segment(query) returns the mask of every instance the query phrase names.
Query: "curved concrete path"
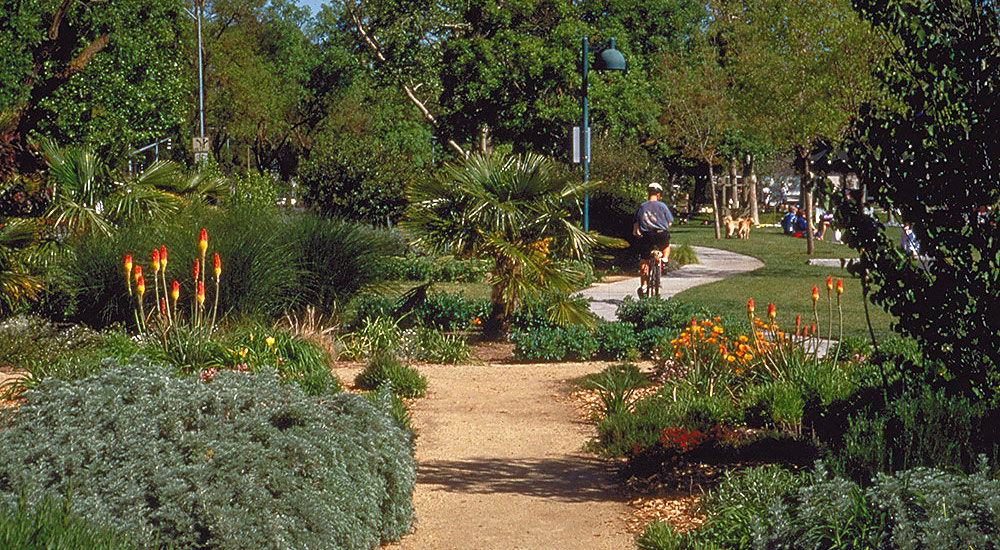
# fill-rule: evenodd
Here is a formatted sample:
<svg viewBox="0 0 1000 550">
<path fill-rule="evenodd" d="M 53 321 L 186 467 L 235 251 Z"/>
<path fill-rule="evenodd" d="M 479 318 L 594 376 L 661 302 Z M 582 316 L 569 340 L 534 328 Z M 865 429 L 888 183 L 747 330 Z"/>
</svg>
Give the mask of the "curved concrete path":
<svg viewBox="0 0 1000 550">
<path fill-rule="evenodd" d="M 750 256 L 708 247 L 693 247 L 700 263 L 687 265 L 675 271 L 665 274 L 661 279 L 661 298 L 668 298 L 692 287 L 724 279 L 731 276 L 756 270 L 764 266 L 761 261 Z M 596 284 L 578 294 L 591 299 L 591 310 L 601 318 L 611 321 L 616 320 L 615 312 L 618 306 L 626 296 L 637 297 L 636 291 L 639 286 L 639 277 L 605 284 Z"/>
</svg>

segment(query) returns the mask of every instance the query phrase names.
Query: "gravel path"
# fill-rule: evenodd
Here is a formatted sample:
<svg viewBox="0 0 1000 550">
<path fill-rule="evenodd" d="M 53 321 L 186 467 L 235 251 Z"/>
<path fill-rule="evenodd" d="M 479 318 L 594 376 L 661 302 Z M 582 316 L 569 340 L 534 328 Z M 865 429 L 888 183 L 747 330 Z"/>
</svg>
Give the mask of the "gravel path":
<svg viewBox="0 0 1000 550">
<path fill-rule="evenodd" d="M 417 484 L 414 496 L 417 517 L 412 533 L 387 548 L 422 550 L 511 550 L 546 549 L 614 550 L 635 548 L 632 538 L 625 530 L 624 516 L 629 512 L 607 465 L 582 450 L 585 443 L 593 434 L 593 425 L 584 422 L 566 399 L 562 399 L 569 379 L 604 369 L 606 362 L 529 365 L 492 364 L 451 366 L 429 365 L 419 367 L 428 380 L 428 397 L 418 400 L 411 412 L 417 433 Z M 356 371 L 337 370 L 342 379 L 351 380 Z"/>
</svg>

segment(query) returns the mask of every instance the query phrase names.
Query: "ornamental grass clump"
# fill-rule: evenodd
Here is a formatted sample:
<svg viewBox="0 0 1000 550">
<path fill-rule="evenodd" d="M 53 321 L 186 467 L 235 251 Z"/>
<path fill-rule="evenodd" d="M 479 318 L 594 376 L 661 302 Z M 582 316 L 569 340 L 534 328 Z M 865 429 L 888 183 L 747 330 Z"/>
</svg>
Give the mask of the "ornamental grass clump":
<svg viewBox="0 0 1000 550">
<path fill-rule="evenodd" d="M 360 389 L 375 390 L 387 383 L 391 386 L 391 390 L 396 396 L 413 398 L 425 396 L 427 385 L 427 380 L 416 368 L 402 364 L 392 354 L 379 354 L 372 358 L 365 368 L 356 376 L 355 383 Z"/>
<path fill-rule="evenodd" d="M 252 374 L 220 370 L 208 384 L 194 377 L 174 378 L 169 368 L 139 363 L 126 366 L 106 365 L 102 373 L 74 383 L 50 380 L 27 394 L 24 403 L 0 422 L 5 444 L 0 447 L 0 506 L 14 506 L 22 496 L 30 502 L 40 502 L 48 495 L 72 494 L 71 511 L 91 523 L 113 529 L 146 548 L 165 541 L 178 548 L 242 548 L 369 549 L 408 533 L 413 516 L 412 493 L 416 477 L 410 436 L 377 404 L 387 402 L 344 393 L 319 399 L 307 397 L 296 385 L 282 385 L 273 371 Z"/>
<path fill-rule="evenodd" d="M 35 550 L 40 548 L 59 550 L 130 550 L 138 548 L 109 529 L 94 525 L 81 519 L 70 510 L 70 503 L 67 499 L 47 496 L 40 502 L 30 504 L 23 498 L 15 506 L 0 506 L 0 548 L 7 550 Z"/>
</svg>

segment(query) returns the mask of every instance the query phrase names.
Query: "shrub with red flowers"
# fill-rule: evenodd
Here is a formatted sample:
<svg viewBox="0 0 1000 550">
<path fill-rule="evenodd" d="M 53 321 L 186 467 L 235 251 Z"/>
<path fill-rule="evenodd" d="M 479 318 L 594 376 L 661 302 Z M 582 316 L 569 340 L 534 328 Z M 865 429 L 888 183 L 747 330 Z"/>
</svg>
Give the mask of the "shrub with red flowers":
<svg viewBox="0 0 1000 550">
<path fill-rule="evenodd" d="M 696 430 L 679 427 L 671 427 L 663 430 L 659 441 L 667 448 L 682 453 L 689 451 L 706 441 L 708 437 L 700 431 Z"/>
</svg>

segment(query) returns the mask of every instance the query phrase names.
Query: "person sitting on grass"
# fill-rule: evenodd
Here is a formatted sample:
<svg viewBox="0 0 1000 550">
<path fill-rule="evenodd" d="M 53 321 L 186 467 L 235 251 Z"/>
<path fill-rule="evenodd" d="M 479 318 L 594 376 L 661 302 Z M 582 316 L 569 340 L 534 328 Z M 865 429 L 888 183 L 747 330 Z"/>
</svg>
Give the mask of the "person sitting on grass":
<svg viewBox="0 0 1000 550">
<path fill-rule="evenodd" d="M 791 206 L 788 206 L 787 212 L 780 222 L 781 226 L 785 235 L 790 235 L 794 233 L 795 208 Z"/>
<path fill-rule="evenodd" d="M 662 186 L 656 182 L 651 182 L 647 188 L 648 200 L 640 205 L 634 216 L 633 234 L 640 239 L 637 244 L 641 263 L 640 286 L 637 292 L 640 297 L 645 297 L 648 292 L 647 286 L 652 260 L 652 252 L 659 249 L 663 254 L 661 262 L 665 262 L 669 259 L 670 247 L 670 234 L 668 230 L 674 219 L 669 209 L 660 199 L 662 195 Z"/>
<path fill-rule="evenodd" d="M 802 237 L 806 236 L 808 229 L 808 223 L 805 216 L 805 209 L 800 208 L 796 211 L 793 223 L 793 231 L 792 235 L 795 237 Z"/>
</svg>

